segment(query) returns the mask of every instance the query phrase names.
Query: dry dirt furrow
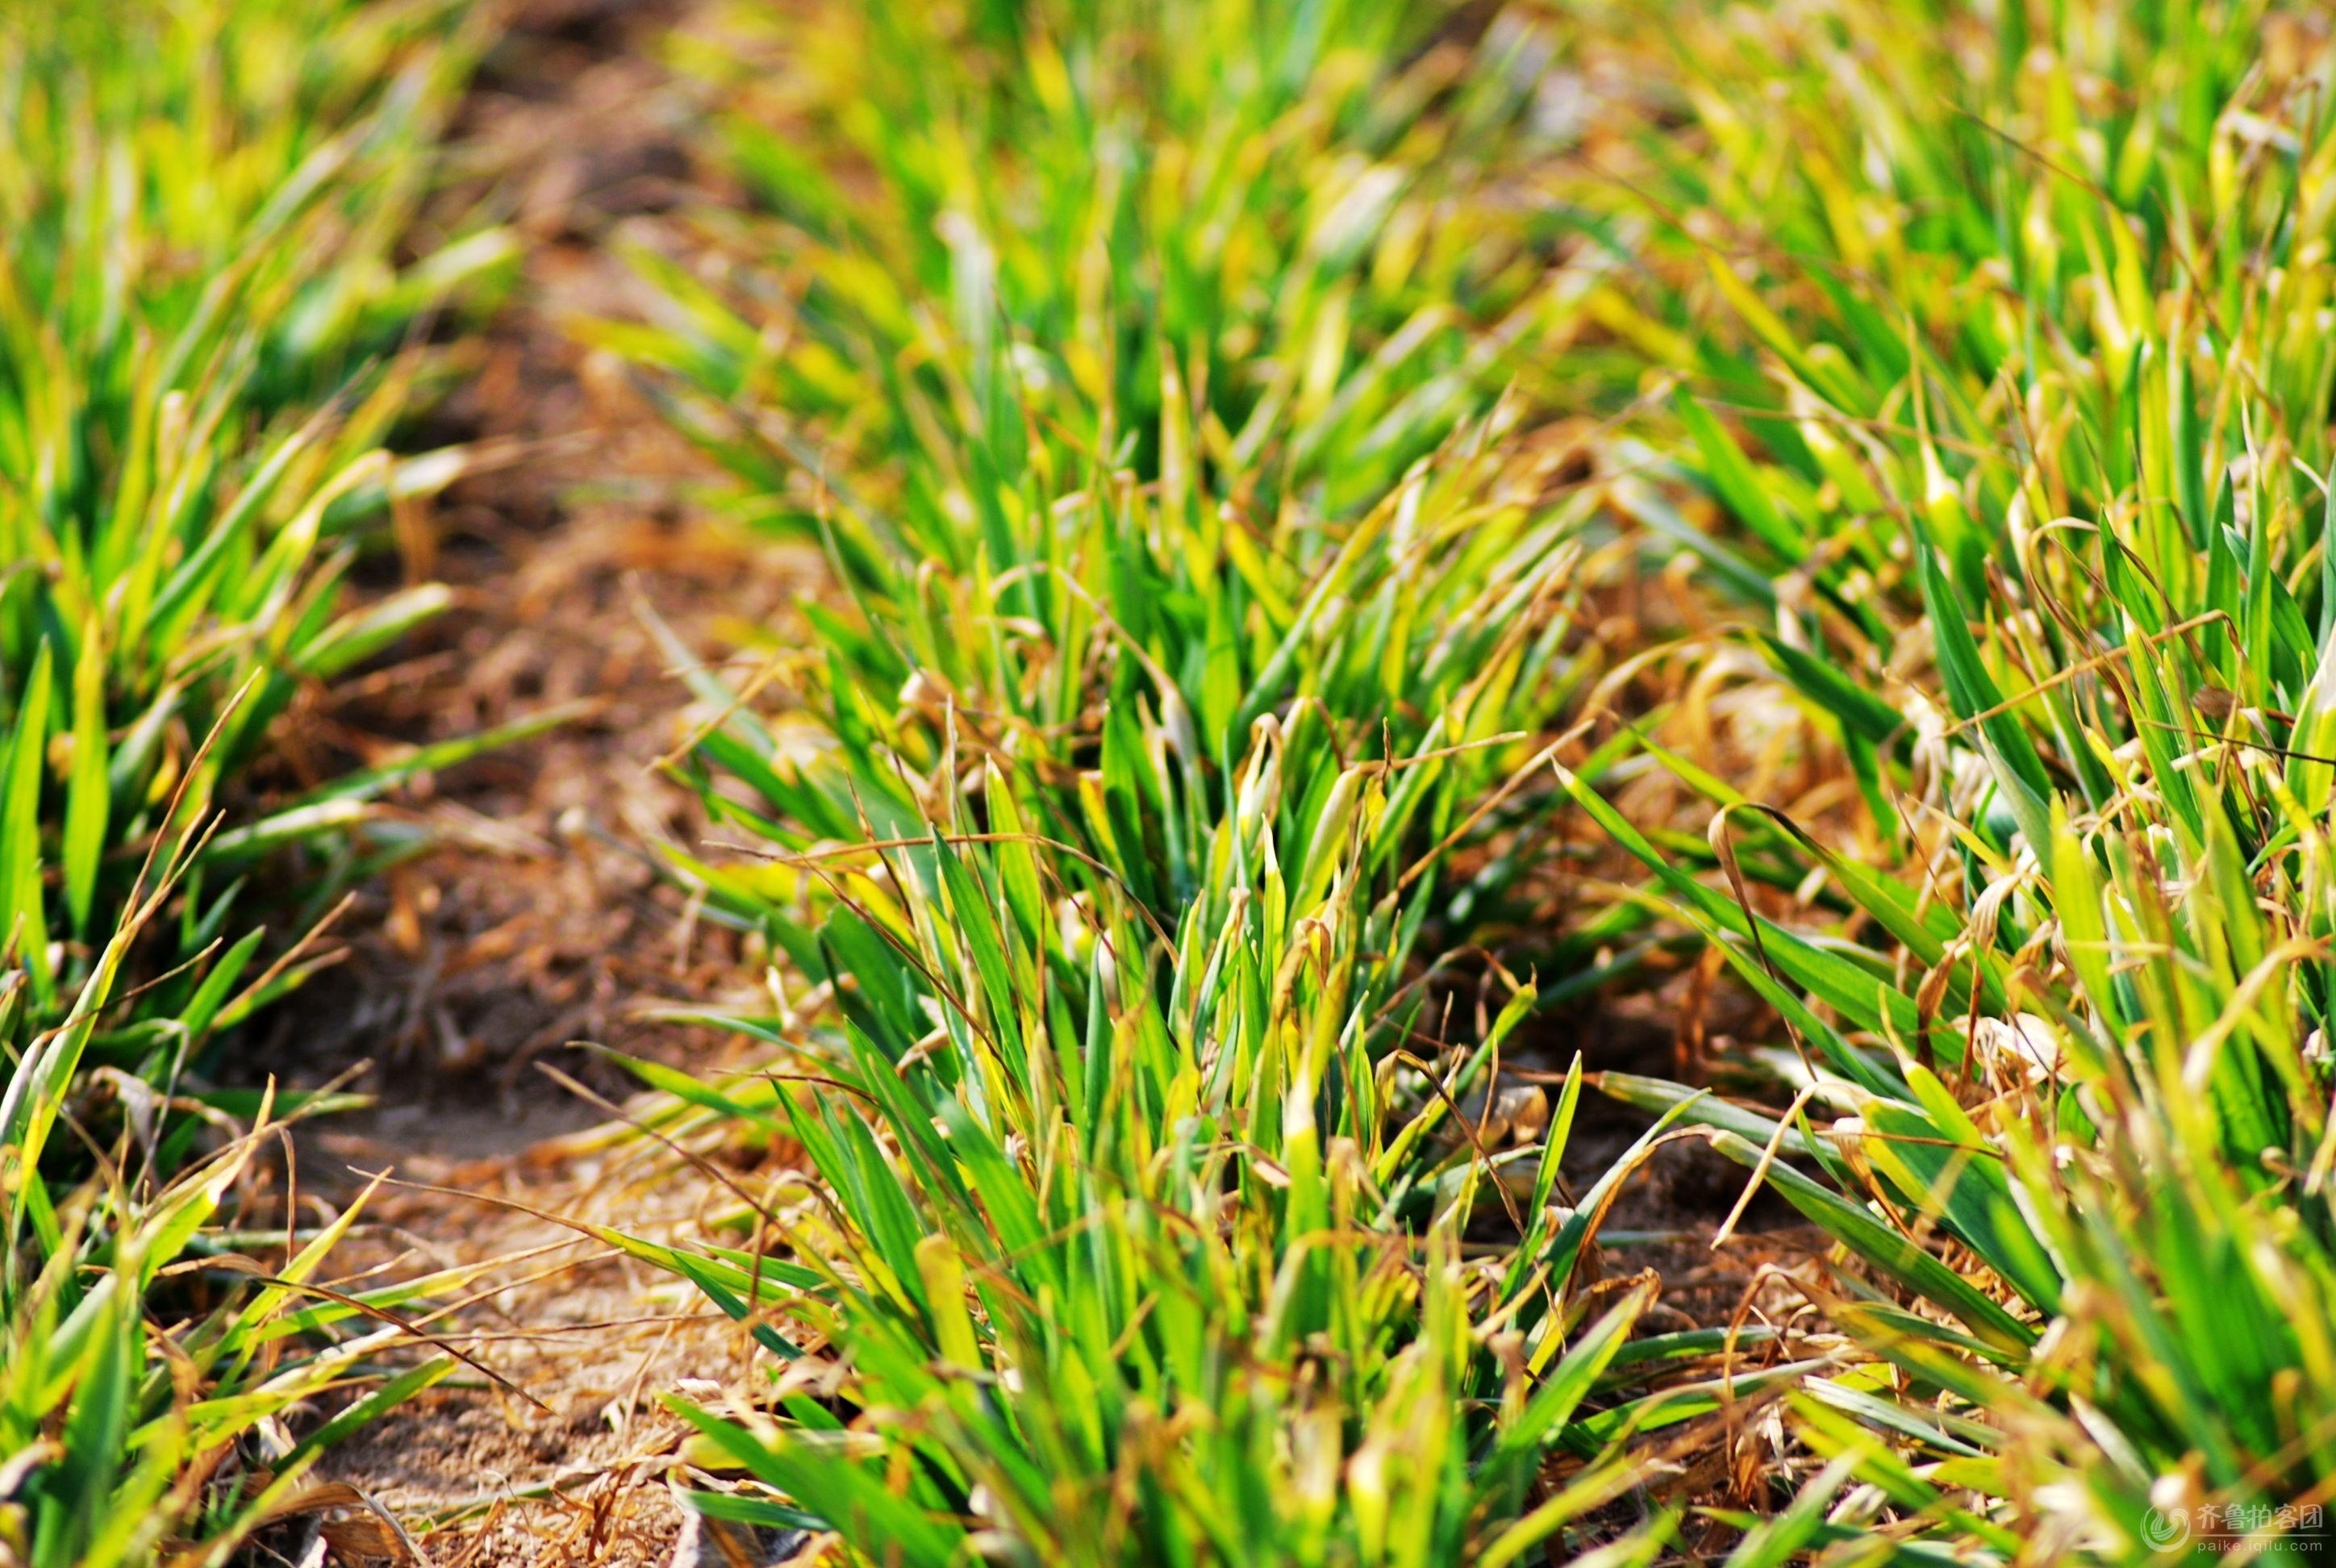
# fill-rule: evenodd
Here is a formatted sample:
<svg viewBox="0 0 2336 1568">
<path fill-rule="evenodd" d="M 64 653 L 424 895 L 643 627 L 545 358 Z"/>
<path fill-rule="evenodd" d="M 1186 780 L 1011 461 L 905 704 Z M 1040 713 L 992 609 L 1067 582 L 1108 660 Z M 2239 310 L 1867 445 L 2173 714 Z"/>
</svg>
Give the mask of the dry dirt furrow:
<svg viewBox="0 0 2336 1568">
<path fill-rule="evenodd" d="M 521 6 L 465 111 L 458 162 L 462 195 L 508 213 L 526 242 L 521 281 L 477 340 L 435 434 L 505 456 L 423 513 L 399 519 L 403 558 L 383 570 L 452 584 L 459 608 L 402 659 L 308 716 L 304 743 L 364 756 L 502 722 L 554 704 L 581 704 L 582 719 L 413 789 L 400 803 L 445 834 L 445 847 L 391 872 L 342 921 L 346 959 L 307 987 L 259 1058 L 287 1082 L 317 1084 L 364 1060 L 374 1109 L 325 1124 L 303 1143 L 302 1186 L 346 1203 L 373 1171 L 394 1174 L 366 1203 L 370 1227 L 346 1266 L 370 1281 L 467 1264 L 486 1270 L 462 1306 L 430 1327 L 510 1383 L 469 1375 L 413 1402 L 331 1456 L 324 1472 L 402 1521 L 410 1544 L 354 1507 L 321 1534 L 331 1560 L 356 1563 L 422 1554 L 439 1568 L 510 1563 L 658 1563 L 695 1558 L 664 1479 L 680 1429 L 657 1398 L 688 1381 L 729 1383 L 747 1368 L 742 1334 L 676 1281 L 619 1261 L 549 1215 L 583 1218 L 655 1236 L 690 1229 L 712 1185 L 641 1142 L 592 1133 L 606 1115 L 540 1069 L 551 1066 L 613 1096 L 624 1076 L 573 1042 L 594 1040 L 705 1068 L 725 1048 L 719 1038 L 643 1018 L 658 1000 L 706 1000 L 734 979 L 734 956 L 692 920 L 633 847 L 696 833 L 688 799 L 648 765 L 673 743 L 679 692 L 639 613 L 646 603 L 696 647 L 719 647 L 725 625 L 765 613 L 793 589 L 783 559 L 743 550 L 680 504 L 691 455 L 571 334 L 579 318 L 627 314 L 638 289 L 620 254 L 627 245 L 684 246 L 674 209 L 690 194 L 687 96 L 660 63 L 660 39 L 687 11 L 680 3 L 552 0 Z"/>
</svg>

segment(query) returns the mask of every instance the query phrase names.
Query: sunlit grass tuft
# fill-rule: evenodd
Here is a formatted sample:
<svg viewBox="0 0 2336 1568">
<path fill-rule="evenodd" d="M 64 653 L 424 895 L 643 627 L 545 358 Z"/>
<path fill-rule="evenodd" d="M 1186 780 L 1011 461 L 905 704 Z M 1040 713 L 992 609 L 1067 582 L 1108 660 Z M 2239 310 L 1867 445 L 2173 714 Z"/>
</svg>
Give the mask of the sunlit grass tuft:
<svg viewBox="0 0 2336 1568">
<path fill-rule="evenodd" d="M 801 1154 L 806 1170 L 746 1221 L 755 1245 L 712 1257 L 657 1252 L 757 1327 L 778 1362 L 778 1419 L 696 1409 L 696 1464 L 769 1488 L 695 1495 L 708 1514 L 829 1528 L 866 1559 L 938 1563 L 998 1551 L 1037 1561 L 1507 1562 L 1630 1533 L 1637 1474 L 1611 1450 L 1629 1415 L 1598 1381 L 1652 1297 L 1583 1265 L 1614 1181 L 1562 1206 L 1555 1187 L 1579 1078 L 1549 1099 L 1500 1068 L 1535 989 L 1469 957 L 1444 957 L 1514 877 L 1499 791 L 1594 667 L 1571 646 L 1585 498 L 1561 481 L 1568 449 L 1523 431 L 1501 386 L 1569 307 L 1537 277 L 1531 232 L 1489 196 L 1501 149 L 1523 149 L 1533 34 L 1375 6 L 1003 9 L 955 38 L 917 6 L 830 13 L 864 45 L 789 77 L 814 140 L 743 129 L 735 156 L 779 213 L 724 237 L 742 263 L 723 290 L 658 267 L 668 306 L 655 326 L 596 331 L 659 370 L 673 414 L 737 477 L 736 515 L 818 542 L 839 589 L 803 607 L 812 646 L 740 679 L 701 668 L 688 770 L 746 855 L 675 852 L 676 872 L 786 956 L 769 1014 L 735 1020 L 770 1039 L 784 1066 L 697 1102 Z"/>
<path fill-rule="evenodd" d="M 1776 1170 L 1770 1181 L 1860 1260 L 1880 1290 L 1826 1306 L 1889 1369 L 1867 1423 L 1889 1448 L 1818 1478 L 1836 1518 L 1956 1544 L 2142 1561 L 2206 1509 L 2310 1504 L 2336 1486 L 2328 1323 L 2336 1295 L 2327 1031 L 2330 877 L 2328 440 L 2329 41 L 2302 14 L 2244 4 L 2152 11 L 2075 6 L 2061 21 L 1908 20 L 1882 5 L 1733 12 L 1665 40 L 1696 115 L 1686 136 L 1648 139 L 1654 200 L 1678 218 L 1642 307 L 1692 351 L 1665 453 L 1686 484 L 1634 495 L 1651 540 L 1704 556 L 1744 613 L 1737 631 L 1869 808 L 1853 840 L 1821 842 L 1672 750 L 1647 751 L 1716 808 L 1709 866 L 1756 854 L 1798 899 L 1756 898 L 1652 842 L 1577 784 L 1579 802 L 1658 872 L 1662 899 L 1776 1008 L 1767 1069 L 1811 1098 L 1796 1128 L 1708 1101 L 1687 1110 L 1747 1165 L 1779 1145 L 1827 1179 Z M 1815 1456 L 1862 1441 L 1842 1413 L 1803 1405 Z M 1683 1090 L 1616 1080 L 1609 1087 L 1649 1106 L 1681 1104 Z M 1723 522 L 1699 531 L 1678 502 L 1698 493 Z"/>
<path fill-rule="evenodd" d="M 336 782 L 262 815 L 246 784 L 271 726 L 303 688 L 347 672 L 446 606 L 444 590 L 420 586 L 346 611 L 339 590 L 372 522 L 460 471 L 459 456 L 400 463 L 382 446 L 436 373 L 420 328 L 459 289 L 488 282 L 508 267 L 509 237 L 485 228 L 415 258 L 402 253 L 432 178 L 434 147 L 478 46 L 445 5 L 189 4 L 15 8 L 0 52 L 0 1046 L 9 1066 L 0 1113 L 0 1555 L 39 1568 L 153 1561 L 223 1562 L 298 1484 L 316 1440 L 265 1452 L 277 1417 L 361 1368 L 323 1332 L 351 1312 L 304 1302 L 321 1246 L 278 1265 L 282 1285 L 248 1289 L 249 1258 L 201 1267 L 221 1205 L 246 1190 L 259 1136 L 220 1136 L 254 1097 L 212 1087 L 219 1043 L 310 972 L 313 953 L 263 953 L 259 918 L 242 880 L 269 850 L 316 845 L 319 874 L 300 891 L 320 911 L 363 863 L 346 836 L 367 799 L 415 766 L 456 761 L 471 742 Z M 355 1407 L 357 1419 L 445 1369 L 441 1365 Z"/>
</svg>

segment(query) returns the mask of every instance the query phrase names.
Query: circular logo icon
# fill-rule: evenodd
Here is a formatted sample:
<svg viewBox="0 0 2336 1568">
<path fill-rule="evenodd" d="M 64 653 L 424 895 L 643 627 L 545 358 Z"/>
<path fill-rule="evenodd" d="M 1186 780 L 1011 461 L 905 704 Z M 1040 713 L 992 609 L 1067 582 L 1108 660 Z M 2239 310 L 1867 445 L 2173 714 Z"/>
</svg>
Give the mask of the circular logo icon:
<svg viewBox="0 0 2336 1568">
<path fill-rule="evenodd" d="M 2189 1513 L 2184 1508 L 2164 1509 L 2153 1507 L 2144 1516 L 2141 1532 L 2146 1544 L 2155 1550 L 2163 1551 L 2178 1548 L 2187 1542 L 2191 1534 Z"/>
</svg>

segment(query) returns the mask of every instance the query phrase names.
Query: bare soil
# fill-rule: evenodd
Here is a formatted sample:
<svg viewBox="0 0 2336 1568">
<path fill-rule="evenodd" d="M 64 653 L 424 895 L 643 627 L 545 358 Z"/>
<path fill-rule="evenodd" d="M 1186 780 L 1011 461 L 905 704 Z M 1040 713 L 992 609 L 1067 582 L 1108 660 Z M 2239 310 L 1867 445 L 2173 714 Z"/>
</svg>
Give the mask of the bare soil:
<svg viewBox="0 0 2336 1568">
<path fill-rule="evenodd" d="M 724 628 L 765 616 L 801 585 L 784 556 L 743 544 L 687 509 L 682 492 L 698 467 L 614 370 L 576 345 L 577 321 L 638 313 L 623 246 L 686 243 L 665 217 L 689 190 L 688 102 L 658 60 L 658 42 L 685 7 L 660 0 L 540 0 L 520 6 L 466 107 L 457 172 L 461 198 L 505 213 L 525 239 L 524 274 L 429 434 L 497 454 L 497 464 L 398 524 L 401 556 L 380 574 L 451 583 L 459 606 L 403 657 L 306 716 L 306 742 L 363 758 L 577 703 L 582 718 L 409 789 L 399 803 L 441 833 L 443 847 L 389 872 L 341 920 L 346 952 L 286 1010 L 258 1059 L 291 1083 L 320 1083 L 363 1061 L 373 1109 L 312 1126 L 300 1154 L 303 1188 L 346 1203 L 372 1173 L 387 1172 L 350 1265 L 370 1281 L 472 1264 L 487 1271 L 430 1330 L 493 1369 L 445 1382 L 334 1453 L 320 1477 L 351 1503 L 292 1543 L 348 1563 L 420 1559 L 439 1567 L 696 1563 L 704 1545 L 664 1482 L 683 1430 L 658 1396 L 737 1383 L 751 1371 L 745 1336 L 679 1282 L 620 1259 L 552 1215 L 657 1236 L 696 1233 L 712 1184 L 647 1141 L 594 1131 L 610 1114 L 541 1070 L 552 1066 L 611 1097 L 629 1080 L 581 1040 L 704 1070 L 726 1059 L 722 1037 L 656 1019 L 658 1003 L 717 999 L 740 973 L 735 951 L 656 876 L 648 849 L 697 838 L 690 798 L 653 766 L 677 739 L 678 687 L 643 618 L 651 609 L 694 648 L 725 647 Z"/>
</svg>

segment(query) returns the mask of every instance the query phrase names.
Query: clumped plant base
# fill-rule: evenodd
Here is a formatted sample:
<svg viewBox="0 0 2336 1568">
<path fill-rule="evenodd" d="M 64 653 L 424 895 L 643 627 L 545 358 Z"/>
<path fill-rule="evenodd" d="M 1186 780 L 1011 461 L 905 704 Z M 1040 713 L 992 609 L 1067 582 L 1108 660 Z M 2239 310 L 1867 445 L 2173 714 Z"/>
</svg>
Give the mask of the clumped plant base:
<svg viewBox="0 0 2336 1568">
<path fill-rule="evenodd" d="M 764 958 L 760 1002 L 689 1009 L 755 1043 L 760 1067 L 714 1078 L 640 1059 L 634 1125 L 724 1192 L 696 1242 L 576 1222 L 733 1318 L 761 1352 L 747 1383 L 670 1395 L 693 1551 L 778 1540 L 829 1561 L 876 1563 L 2146 1563 L 2307 1554 L 2336 1502 L 2336 1154 L 2328 1030 L 2336 710 L 2330 19 L 2283 4 L 1401 5 L 1373 0 L 993 0 L 968 5 L 717 1 L 670 40 L 712 191 L 628 256 L 657 307 L 572 328 L 705 457 L 692 501 L 750 545 L 822 565 L 793 616 L 707 648 L 650 621 L 687 692 L 663 765 L 697 796 L 708 831 L 652 849 L 675 895 Z M 350 609 L 336 590 L 379 516 L 463 465 L 380 452 L 460 353 L 408 346 L 424 312 L 492 302 L 513 240 L 483 222 L 412 255 L 436 139 L 488 25 L 437 5 L 353 5 L 310 24 L 266 0 L 152 12 L 152 58 L 116 59 L 65 18 L 7 44 L 0 462 L 28 476 L 0 495 L 0 909 L 10 934 L 0 1549 L 34 1564 L 230 1557 L 332 1441 L 454 1368 L 346 1331 L 456 1290 L 468 1273 L 348 1298 L 305 1291 L 350 1215 L 267 1265 L 200 1266 L 258 1144 L 205 1129 L 285 1107 L 204 1092 L 209 1063 L 311 960 L 238 924 L 238 876 L 286 865 L 315 909 L 402 850 L 366 802 L 523 726 L 266 803 L 244 783 L 300 687 L 347 676 L 445 601 L 423 587 Z M 1705 1144 L 1804 1222 L 1805 1248 L 1702 1322 L 1605 1231 L 1616 1198 L 1676 1142 Z M 1682 1049 L 1632 1071 L 1585 1072 L 1566 1021 L 1621 1006 L 1677 1018 Z M 1644 1135 L 1593 1163 L 1577 1132 L 1595 1099 L 1636 1111 Z M 368 1392 L 295 1439 L 277 1413 L 360 1378 Z"/>
</svg>

